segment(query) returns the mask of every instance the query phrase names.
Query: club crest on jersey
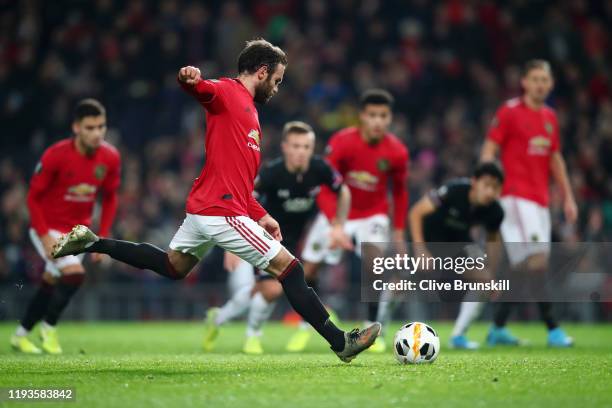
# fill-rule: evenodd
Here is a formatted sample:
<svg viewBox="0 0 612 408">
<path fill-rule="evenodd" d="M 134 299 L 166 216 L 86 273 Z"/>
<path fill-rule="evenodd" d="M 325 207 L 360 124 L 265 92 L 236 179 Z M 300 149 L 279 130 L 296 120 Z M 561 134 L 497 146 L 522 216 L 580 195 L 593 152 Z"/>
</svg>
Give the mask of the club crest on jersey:
<svg viewBox="0 0 612 408">
<path fill-rule="evenodd" d="M 99 164 L 101 165 L 97 165 L 94 170 L 94 176 L 99 180 L 103 180 L 106 174 L 106 171 L 107 169 L 105 165 Z"/>
<path fill-rule="evenodd" d="M 553 133 L 553 125 L 549 122 L 545 122 L 544 126 L 547 133 L 550 135 Z"/>
<path fill-rule="evenodd" d="M 260 151 L 260 146 L 259 148 L 260 140 L 260 136 L 259 131 L 255 129 L 251 129 L 247 135 L 248 143 L 247 141 L 247 146 L 257 151 Z"/>
<path fill-rule="evenodd" d="M 385 159 L 379 159 L 377 162 L 377 167 L 379 171 L 384 172 L 388 171 L 390 167 L 390 163 L 389 160 Z"/>
</svg>

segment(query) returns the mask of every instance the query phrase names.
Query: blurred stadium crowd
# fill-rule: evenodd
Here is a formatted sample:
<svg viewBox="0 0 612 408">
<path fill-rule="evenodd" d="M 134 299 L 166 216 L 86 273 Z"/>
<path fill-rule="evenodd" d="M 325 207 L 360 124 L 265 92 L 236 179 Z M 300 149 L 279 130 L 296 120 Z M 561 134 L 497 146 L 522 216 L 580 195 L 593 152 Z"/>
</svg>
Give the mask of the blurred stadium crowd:
<svg viewBox="0 0 612 408">
<path fill-rule="evenodd" d="M 43 264 L 28 241 L 28 217 L 25 200 L 29 177 L 45 146 L 69 135 L 71 106 L 82 97 L 97 97 L 107 106 L 109 126 L 108 140 L 119 147 L 124 159 L 119 211 L 114 229 L 115 237 L 167 245 L 184 214 L 184 199 L 203 162 L 203 115 L 198 105 L 180 90 L 175 79 L 178 67 L 189 64 L 199 66 L 207 77 L 234 76 L 236 56 L 245 41 L 259 35 L 286 49 L 290 63 L 279 94 L 260 111 L 265 158 L 279 154 L 280 129 L 286 120 L 307 120 L 317 129 L 319 153 L 333 131 L 356 122 L 356 97 L 369 87 L 384 87 L 394 94 L 397 104 L 393 130 L 411 150 L 410 181 L 411 202 L 432 186 L 451 177 L 470 175 L 491 117 L 502 101 L 519 94 L 520 63 L 535 57 L 550 59 L 556 78 L 556 88 L 549 102 L 558 112 L 562 133 L 562 145 L 581 212 L 578 226 L 564 225 L 557 193 L 552 195 L 555 240 L 571 241 L 609 241 L 612 237 L 612 83 L 610 79 L 612 2 L 579 0 L 545 1 L 478 1 L 375 0 L 239 1 L 207 2 L 180 0 L 74 1 L 0 0 L 0 231 L 0 283 L 38 280 Z M 114 281 L 156 279 L 152 274 L 138 274 L 117 262 L 93 279 Z M 204 265 L 192 280 L 224 280 L 222 270 Z"/>
</svg>

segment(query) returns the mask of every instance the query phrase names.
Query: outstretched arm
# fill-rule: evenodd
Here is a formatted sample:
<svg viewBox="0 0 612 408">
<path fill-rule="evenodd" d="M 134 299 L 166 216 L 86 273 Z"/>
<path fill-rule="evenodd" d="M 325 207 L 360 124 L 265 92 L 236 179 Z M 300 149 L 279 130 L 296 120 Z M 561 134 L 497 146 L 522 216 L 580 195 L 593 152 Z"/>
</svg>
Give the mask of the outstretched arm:
<svg viewBox="0 0 612 408">
<path fill-rule="evenodd" d="M 187 66 L 180 69 L 178 73 L 177 79 L 182 88 L 201 103 L 211 103 L 215 98 L 217 93 L 216 86 L 216 82 L 213 80 L 203 80 L 199 69 L 192 66 Z"/>
<path fill-rule="evenodd" d="M 566 220 L 571 223 L 576 222 L 578 211 L 567 173 L 566 164 L 560 152 L 556 151 L 551 156 L 550 165 L 550 169 L 553 177 L 560 188 L 562 193 L 564 204 L 564 212 Z"/>
</svg>

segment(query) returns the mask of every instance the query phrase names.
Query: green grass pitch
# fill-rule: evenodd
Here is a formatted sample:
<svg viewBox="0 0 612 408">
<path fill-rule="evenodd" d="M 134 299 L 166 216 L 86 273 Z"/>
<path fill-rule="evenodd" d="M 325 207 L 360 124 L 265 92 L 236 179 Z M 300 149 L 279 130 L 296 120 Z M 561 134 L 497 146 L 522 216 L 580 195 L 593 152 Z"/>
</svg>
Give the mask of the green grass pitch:
<svg viewBox="0 0 612 408">
<path fill-rule="evenodd" d="M 77 401 L 62 404 L 69 407 L 319 407 L 481 407 L 612 407 L 612 325 L 564 325 L 577 342 L 573 349 L 555 350 L 545 348 L 545 330 L 541 324 L 511 325 L 515 333 L 532 341 L 531 347 L 483 349 L 477 352 L 453 351 L 446 347 L 451 326 L 447 323 L 432 323 L 440 333 L 443 346 L 437 361 L 432 365 L 403 366 L 396 364 L 391 350 L 381 355 L 365 353 L 348 365 L 340 362 L 320 339 L 314 338 L 305 354 L 284 353 L 284 345 L 293 329 L 276 323 L 267 325 L 264 340 L 265 356 L 246 356 L 240 352 L 245 326 L 239 323 L 223 327 L 216 352 L 205 354 L 200 351 L 202 325 L 198 322 L 168 322 L 136 323 L 65 323 L 60 325 L 60 338 L 66 354 L 59 356 L 23 356 L 10 351 L 8 340 L 15 326 L 7 323 L 0 324 L 0 338 L 5 343 L 0 349 L 0 387 L 24 387 L 67 386 L 75 388 Z M 33 407 L 62 405 L 54 402 L 3 402 L 0 406 Z M 474 339 L 483 340 L 487 325 L 479 324 L 469 332 Z"/>
</svg>

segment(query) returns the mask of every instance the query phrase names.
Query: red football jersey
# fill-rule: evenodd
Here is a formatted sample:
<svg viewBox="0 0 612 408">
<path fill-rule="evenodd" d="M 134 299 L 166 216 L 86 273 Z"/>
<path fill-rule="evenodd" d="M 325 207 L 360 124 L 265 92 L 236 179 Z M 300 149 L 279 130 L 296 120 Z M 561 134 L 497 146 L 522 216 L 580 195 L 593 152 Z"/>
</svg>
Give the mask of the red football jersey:
<svg viewBox="0 0 612 408">
<path fill-rule="evenodd" d="M 343 177 L 345 184 L 349 187 L 351 194 L 351 207 L 348 219 L 359 219 L 378 214 L 388 214 L 388 201 L 387 196 L 389 179 L 391 183 L 394 205 L 393 226 L 398 229 L 404 229 L 407 212 L 408 200 L 407 181 L 409 157 L 408 149 L 396 136 L 390 133 L 386 134 L 380 142 L 375 144 L 369 144 L 364 141 L 358 128 L 352 127 L 338 131 L 332 136 L 327 147 L 327 159 Z M 321 211 L 331 220 L 335 215 L 336 209 L 336 197 L 329 189 L 323 186 L 317 199 L 317 203 Z"/>
<path fill-rule="evenodd" d="M 68 138 L 60 141 L 47 148 L 37 166 L 31 180 L 27 199 L 32 225 L 39 235 L 45 235 L 50 228 L 66 233 L 76 224 L 90 225 L 97 192 L 102 193 L 103 203 L 99 232 L 101 236 L 108 236 L 116 210 L 117 200 L 117 191 L 120 181 L 120 154 L 112 145 L 105 142 L 90 156 L 81 154 L 76 148 L 74 138 Z"/>
<path fill-rule="evenodd" d="M 502 191 L 502 196 L 511 195 L 534 201 L 542 206 L 548 206 L 549 196 L 549 180 L 551 155 L 560 150 L 560 142 L 557 118 L 555 112 L 550 108 L 545 106 L 538 110 L 530 109 L 520 97 L 508 101 L 498 110 L 494 118 L 487 137 L 500 146 L 500 157 L 505 173 L 505 180 Z"/>
<path fill-rule="evenodd" d="M 188 196 L 186 209 L 187 213 L 211 216 L 236 216 L 247 215 L 257 221 L 267 213 L 253 197 L 254 182 L 260 163 L 260 145 L 262 135 L 257 112 L 252 95 L 238 79 L 222 78 L 217 80 L 201 80 L 194 86 L 179 82 L 184 89 L 198 100 L 206 111 L 206 133 L 205 137 L 206 159 L 200 176 L 196 179 Z"/>
</svg>

